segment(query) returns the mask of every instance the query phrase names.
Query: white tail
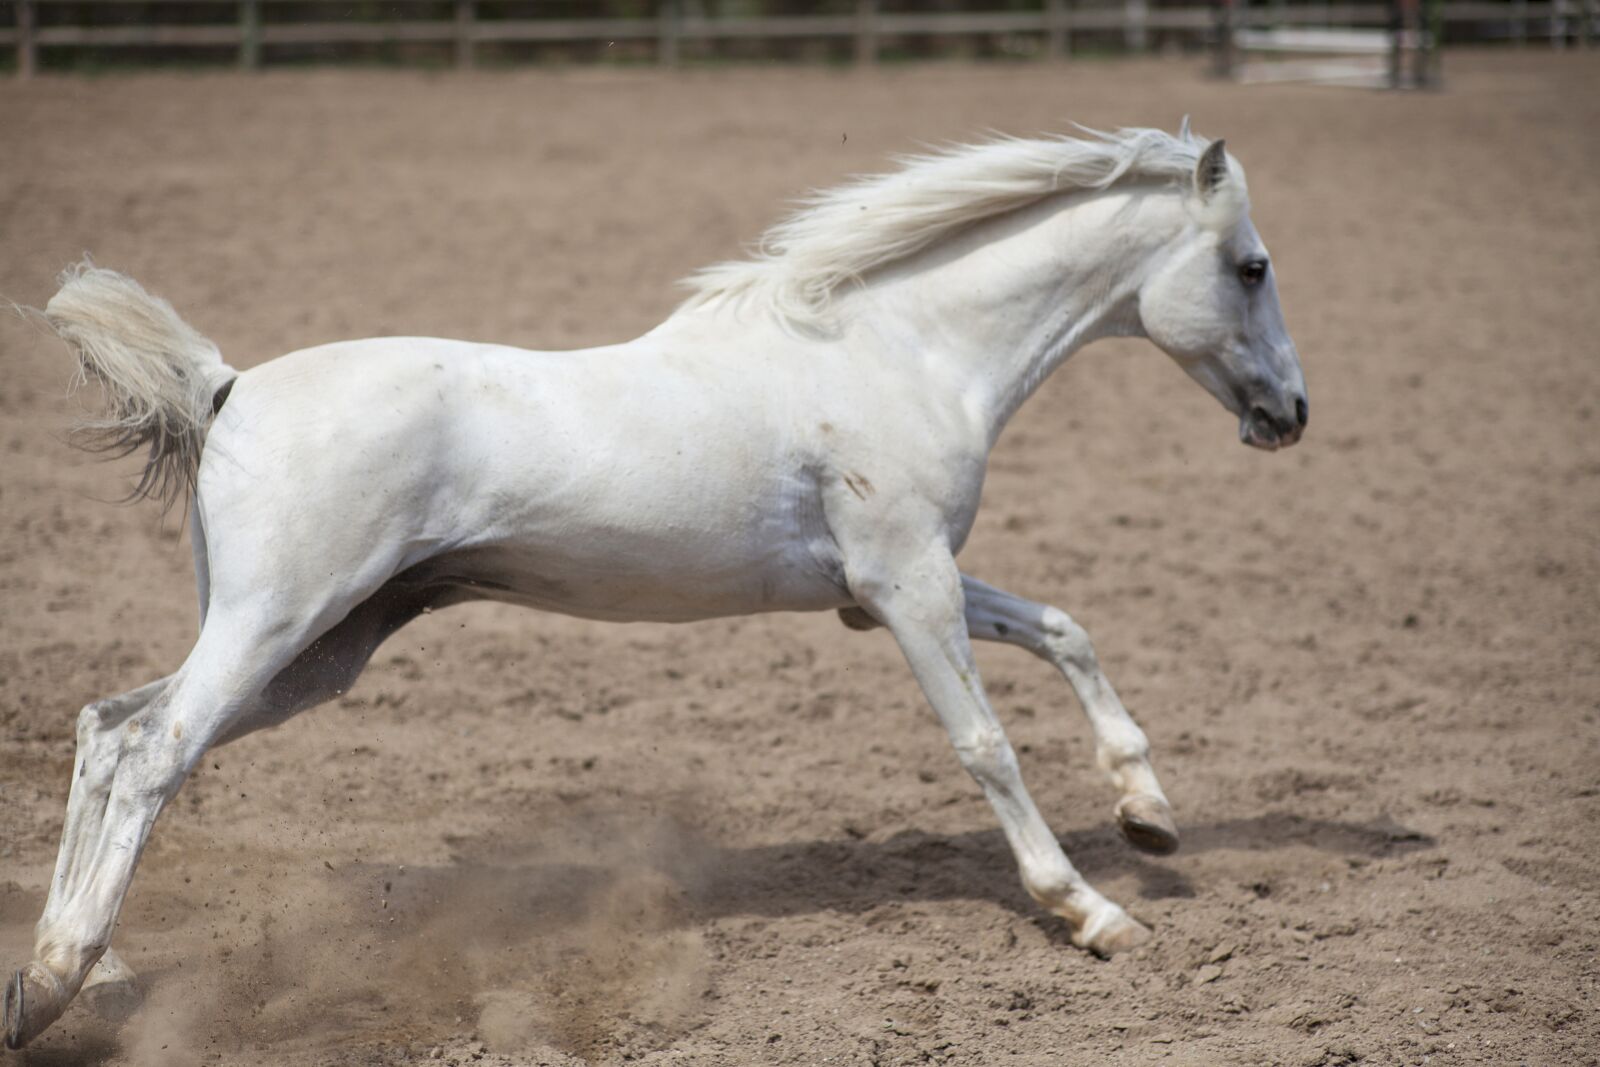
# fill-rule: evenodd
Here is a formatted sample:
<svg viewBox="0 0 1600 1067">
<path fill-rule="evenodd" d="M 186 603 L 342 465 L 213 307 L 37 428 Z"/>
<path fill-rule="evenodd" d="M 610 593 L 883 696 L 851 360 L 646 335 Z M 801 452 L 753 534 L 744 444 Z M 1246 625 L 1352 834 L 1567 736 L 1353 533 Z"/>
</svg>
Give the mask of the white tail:
<svg viewBox="0 0 1600 1067">
<path fill-rule="evenodd" d="M 124 274 L 97 267 L 85 260 L 62 273 L 60 289 L 43 312 L 51 328 L 76 352 L 80 367 L 79 385 L 91 375 L 104 385 L 106 414 L 80 424 L 75 441 L 83 448 L 123 456 L 148 445 L 149 459 L 129 499 L 155 496 L 168 505 L 193 487 L 207 427 L 213 416 L 213 397 L 239 373 L 224 363 L 217 346 L 182 320 L 167 301 L 154 296 Z"/>
</svg>

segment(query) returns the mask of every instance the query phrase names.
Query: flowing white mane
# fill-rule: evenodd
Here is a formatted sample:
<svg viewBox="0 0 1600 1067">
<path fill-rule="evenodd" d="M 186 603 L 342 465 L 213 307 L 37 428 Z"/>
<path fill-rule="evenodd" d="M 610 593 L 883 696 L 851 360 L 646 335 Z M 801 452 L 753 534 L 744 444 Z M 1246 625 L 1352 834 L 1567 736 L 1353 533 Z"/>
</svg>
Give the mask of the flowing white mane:
<svg viewBox="0 0 1600 1067">
<path fill-rule="evenodd" d="M 1156 129 L 1134 128 L 1108 133 L 1089 131 L 1090 137 L 1001 138 L 974 145 L 960 145 L 900 160 L 902 169 L 885 174 L 863 176 L 804 198 L 798 211 L 765 232 L 749 259 L 717 263 L 692 274 L 684 284 L 694 291 L 684 307 L 694 307 L 722 299 L 758 296 L 788 321 L 815 325 L 825 319 L 831 297 L 840 286 L 919 251 L 972 223 L 1021 208 L 1057 193 L 1105 188 L 1123 180 L 1178 180 L 1190 177 L 1209 141 L 1191 133 L 1186 119 L 1176 136 Z"/>
</svg>

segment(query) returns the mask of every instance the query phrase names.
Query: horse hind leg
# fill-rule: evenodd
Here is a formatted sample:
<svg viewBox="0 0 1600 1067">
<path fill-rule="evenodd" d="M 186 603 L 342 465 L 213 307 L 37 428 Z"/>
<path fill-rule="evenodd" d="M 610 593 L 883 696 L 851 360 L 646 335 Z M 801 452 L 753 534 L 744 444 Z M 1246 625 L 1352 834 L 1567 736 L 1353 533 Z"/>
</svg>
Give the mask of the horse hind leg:
<svg viewBox="0 0 1600 1067">
<path fill-rule="evenodd" d="M 132 971 L 107 947 L 118 913 L 154 819 L 208 749 L 282 721 L 347 690 L 382 641 L 428 607 L 463 599 L 458 591 L 396 581 L 384 586 L 314 641 L 290 640 L 287 628 L 242 624 L 214 615 L 183 668 L 176 675 L 130 694 L 89 706 L 80 717 L 85 772 L 73 781 L 77 810 L 68 819 L 74 830 L 64 837 L 59 871 L 37 931 L 34 961 L 17 973 L 3 993 L 6 1046 L 18 1049 L 52 1023 L 81 990 L 95 1009 L 125 1010 L 137 997 Z"/>
<path fill-rule="evenodd" d="M 99 831 L 110 792 L 110 778 L 114 770 L 117 729 L 168 685 L 169 676 L 127 693 L 87 705 L 78 715 L 78 749 L 77 768 L 67 800 L 67 816 L 61 831 L 61 852 L 56 859 L 56 874 L 52 885 L 70 885 L 82 868 L 83 854 Z M 121 1021 L 132 1014 L 142 997 L 138 977 L 113 948 L 106 951 L 83 980 L 83 989 L 78 992 L 93 1013 L 111 1021 Z"/>
<path fill-rule="evenodd" d="M 77 725 L 77 753 L 56 867 L 52 880 L 52 892 L 70 895 L 81 877 L 86 851 L 91 849 L 102 821 L 115 767 L 121 730 L 126 721 L 156 698 L 173 679 L 169 676 L 126 693 L 92 702 L 80 710 Z M 48 904 L 42 923 L 52 918 Z"/>
<path fill-rule="evenodd" d="M 121 744 L 120 733 L 125 722 L 155 699 L 173 681 L 170 675 L 125 693 L 92 702 L 79 711 L 76 734 L 76 757 L 57 860 L 46 908 L 36 928 L 42 933 L 57 920 L 61 903 L 73 897 L 101 830 Z M 104 1018 L 124 1019 L 141 1001 L 136 974 L 109 946 L 90 970 L 79 993 L 89 1007 Z M 32 974 L 35 982 L 29 983 L 26 968 L 14 981 L 5 995 L 5 1031 L 8 1045 L 22 1019 L 13 1019 L 13 1007 L 20 1011 L 26 992 L 32 984 L 36 1004 L 58 994 L 47 974 Z M 202 626 L 209 600 L 209 564 L 198 497 L 191 501 L 190 522 Z"/>
<path fill-rule="evenodd" d="M 53 1022 L 86 983 L 94 966 L 104 958 L 126 893 L 154 820 L 204 753 L 257 698 L 266 683 L 294 654 L 292 630 L 279 626 L 254 626 L 212 617 L 183 667 L 172 677 L 128 696 L 90 706 L 81 717 L 83 757 L 74 781 L 58 870 L 36 933 L 34 959 L 4 987 L 5 1045 L 18 1049 Z M 99 974 L 108 983 L 126 979 L 115 956 Z"/>
<path fill-rule="evenodd" d="M 128 719 L 150 703 L 172 680 L 168 676 L 129 692 L 89 703 L 79 712 L 77 728 L 77 753 L 50 898 L 52 905 L 67 898 L 79 882 L 102 824 L 116 762 L 120 728 Z M 104 1016 L 121 1017 L 138 999 L 134 974 L 115 954 L 108 951 L 84 982 L 91 1007 Z M 49 903 L 39 925 L 42 929 L 57 918 Z"/>
</svg>

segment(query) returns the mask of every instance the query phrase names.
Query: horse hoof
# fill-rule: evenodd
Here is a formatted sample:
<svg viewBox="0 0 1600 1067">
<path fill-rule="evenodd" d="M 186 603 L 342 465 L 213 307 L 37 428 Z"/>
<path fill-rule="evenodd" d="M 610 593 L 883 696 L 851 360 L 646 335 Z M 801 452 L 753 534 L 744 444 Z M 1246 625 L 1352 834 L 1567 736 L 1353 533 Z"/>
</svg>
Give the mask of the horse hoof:
<svg viewBox="0 0 1600 1067">
<path fill-rule="evenodd" d="M 142 1003 L 143 995 L 138 985 L 136 973 L 111 950 L 107 951 L 90 971 L 79 994 L 79 999 L 100 1018 L 113 1022 L 125 1022 Z"/>
<path fill-rule="evenodd" d="M 5 990 L 3 1012 L 6 1048 L 20 1049 L 44 1030 L 62 1014 L 69 1000 L 64 986 L 56 975 L 35 961 L 15 973 Z"/>
<path fill-rule="evenodd" d="M 1154 855 L 1170 855 L 1179 848 L 1179 836 L 1171 808 L 1165 801 L 1150 795 L 1139 794 L 1126 797 L 1117 805 L 1115 813 L 1122 833 L 1126 840 L 1137 849 Z"/>
<path fill-rule="evenodd" d="M 1115 908 L 1111 916 L 1099 922 L 1092 922 L 1085 927 L 1081 938 L 1074 939 L 1081 947 L 1103 958 L 1109 958 L 1117 954 L 1131 950 L 1149 941 L 1153 935 L 1150 929 L 1128 915 L 1119 908 Z"/>
</svg>

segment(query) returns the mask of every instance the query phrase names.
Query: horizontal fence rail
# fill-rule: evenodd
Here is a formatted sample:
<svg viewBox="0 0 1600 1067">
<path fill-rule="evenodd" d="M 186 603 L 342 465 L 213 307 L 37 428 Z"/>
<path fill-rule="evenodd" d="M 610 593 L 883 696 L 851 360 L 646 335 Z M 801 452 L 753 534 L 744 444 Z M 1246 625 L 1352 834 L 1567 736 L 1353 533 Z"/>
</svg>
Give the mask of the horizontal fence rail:
<svg viewBox="0 0 1600 1067">
<path fill-rule="evenodd" d="M 878 61 L 886 40 L 908 37 L 1030 36 L 1042 41 L 1042 54 L 1057 58 L 1070 53 L 1074 33 L 1111 34 L 1125 50 L 1144 51 L 1154 33 L 1171 33 L 1197 46 L 1216 41 L 1219 4 L 1153 7 L 1148 0 L 1044 0 L 1034 9 L 973 11 L 881 11 L 876 0 L 856 0 L 854 10 L 841 14 L 707 16 L 685 11 L 680 0 L 662 0 L 652 17 L 586 18 L 483 17 L 475 0 L 409 3 L 431 9 L 430 17 L 286 21 L 263 21 L 263 0 L 0 0 L 0 14 L 10 8 L 10 24 L 0 23 L 0 48 L 14 48 L 17 75 L 27 78 L 38 71 L 40 49 L 145 47 L 171 49 L 206 47 L 236 50 L 237 65 L 248 70 L 260 66 L 266 46 L 429 44 L 447 46 L 455 66 L 472 67 L 479 44 L 528 44 L 648 42 L 661 64 L 680 63 L 685 42 L 805 39 L 849 41 L 858 64 Z M 1496 36 L 1523 41 L 1546 35 L 1553 41 L 1574 37 L 1589 45 L 1600 25 L 1600 0 L 1440 0 L 1436 17 L 1440 26 L 1479 24 L 1504 27 Z M 1382 3 L 1230 5 L 1226 16 L 1236 31 L 1301 26 L 1348 28 L 1388 27 L 1391 5 Z M 109 25 L 41 21 L 39 13 L 53 9 L 79 12 L 89 8 L 129 9 L 131 21 Z M 216 8 L 219 19 L 202 23 L 161 21 L 159 11 L 181 8 L 192 13 Z M 316 0 L 269 0 L 275 10 L 311 5 Z"/>
</svg>

